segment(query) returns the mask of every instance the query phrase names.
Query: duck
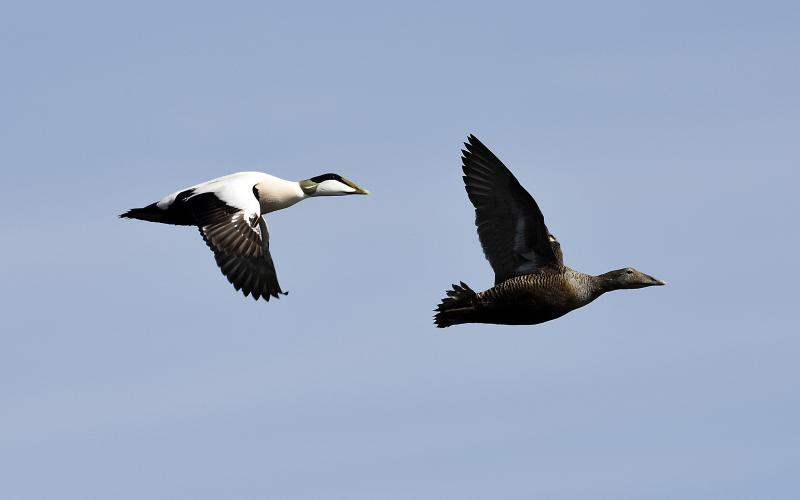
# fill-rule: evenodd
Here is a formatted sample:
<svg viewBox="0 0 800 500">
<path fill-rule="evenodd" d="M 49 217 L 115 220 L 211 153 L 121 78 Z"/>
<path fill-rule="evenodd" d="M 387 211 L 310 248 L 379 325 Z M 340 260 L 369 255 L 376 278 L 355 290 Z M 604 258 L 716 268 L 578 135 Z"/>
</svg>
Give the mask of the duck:
<svg viewBox="0 0 800 500">
<path fill-rule="evenodd" d="M 218 267 L 236 290 L 256 300 L 262 298 L 267 301 L 288 294 L 279 284 L 269 245 L 270 239 L 268 227 L 263 215 L 290 207 L 303 200 L 315 197 L 353 195 L 367 195 L 368 191 L 338 174 L 327 173 L 299 181 L 290 181 L 262 172 L 237 172 L 176 191 L 147 206 L 130 209 L 118 217 L 181 226 L 197 226 L 203 239 L 214 255 Z"/>
<path fill-rule="evenodd" d="M 462 153 L 463 180 L 468 197 L 475 209 L 475 224 L 484 254 L 495 274 L 494 286 L 481 292 L 476 292 L 462 281 L 452 286 L 435 310 L 434 322 L 438 329 L 468 323 L 478 323 L 512 325 L 534 325 L 553 320 L 590 303 L 605 293 L 616 290 L 641 288 L 665 285 L 665 282 L 630 267 L 610 271 L 596 276 L 577 271 L 563 264 L 562 248 L 556 237 L 548 230 L 542 213 L 536 201 L 522 186 L 507 167 L 474 135 L 469 136 Z"/>
</svg>

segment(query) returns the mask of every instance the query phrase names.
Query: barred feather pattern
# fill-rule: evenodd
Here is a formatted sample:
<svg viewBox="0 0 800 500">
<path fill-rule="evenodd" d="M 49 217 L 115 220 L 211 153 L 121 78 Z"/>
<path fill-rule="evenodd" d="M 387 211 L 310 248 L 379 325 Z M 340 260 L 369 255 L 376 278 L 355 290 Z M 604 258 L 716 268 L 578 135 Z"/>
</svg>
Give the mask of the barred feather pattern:
<svg viewBox="0 0 800 500">
<path fill-rule="evenodd" d="M 602 288 L 597 277 L 585 274 L 566 267 L 557 270 L 551 269 L 542 272 L 513 277 L 477 294 L 464 284 L 455 285 L 438 307 L 435 322 L 438 327 L 445 327 L 462 323 L 537 324 L 554 319 L 589 303 L 602 294 Z"/>
<path fill-rule="evenodd" d="M 579 272 L 565 266 L 560 272 L 544 272 L 513 277 L 487 290 L 477 294 L 477 301 L 481 306 L 490 307 L 499 303 L 534 303 L 541 306 L 565 306 L 574 304 L 574 308 L 580 307 L 587 304 L 596 298 L 599 287 L 596 277 Z"/>
</svg>

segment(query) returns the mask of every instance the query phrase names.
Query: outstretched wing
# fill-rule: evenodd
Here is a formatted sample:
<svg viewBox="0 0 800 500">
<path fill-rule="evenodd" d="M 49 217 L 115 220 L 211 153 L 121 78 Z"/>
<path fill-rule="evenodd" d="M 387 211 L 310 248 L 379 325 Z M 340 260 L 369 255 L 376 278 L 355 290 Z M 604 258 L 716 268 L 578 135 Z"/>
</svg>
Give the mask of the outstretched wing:
<svg viewBox="0 0 800 500">
<path fill-rule="evenodd" d="M 218 266 L 236 290 L 241 290 L 245 296 L 251 295 L 256 301 L 260 296 L 267 300 L 285 293 L 281 290 L 269 249 L 269 235 L 267 225 L 258 212 L 257 201 L 253 198 L 255 205 L 243 209 L 231 206 L 222 201 L 213 193 L 203 193 L 192 197 L 189 201 L 194 215 L 204 240 L 213 252 Z"/>
<path fill-rule="evenodd" d="M 476 224 L 480 241 L 485 255 L 495 273 L 495 284 L 515 276 L 532 273 L 547 266 L 562 266 L 563 262 L 559 243 L 546 227 L 542 213 L 532 196 L 526 191 L 503 163 L 483 144 L 474 135 L 470 135 L 462 157 L 465 187 L 476 213 Z"/>
</svg>

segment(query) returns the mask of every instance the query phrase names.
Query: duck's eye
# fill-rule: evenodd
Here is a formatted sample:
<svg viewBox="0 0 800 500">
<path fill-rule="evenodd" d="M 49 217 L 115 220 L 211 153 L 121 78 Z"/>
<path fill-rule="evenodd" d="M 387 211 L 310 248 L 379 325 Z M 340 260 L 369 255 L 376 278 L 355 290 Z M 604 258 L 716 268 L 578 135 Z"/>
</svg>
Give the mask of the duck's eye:
<svg viewBox="0 0 800 500">
<path fill-rule="evenodd" d="M 633 270 L 629 269 L 627 269 L 626 272 L 628 274 L 633 274 Z"/>
</svg>

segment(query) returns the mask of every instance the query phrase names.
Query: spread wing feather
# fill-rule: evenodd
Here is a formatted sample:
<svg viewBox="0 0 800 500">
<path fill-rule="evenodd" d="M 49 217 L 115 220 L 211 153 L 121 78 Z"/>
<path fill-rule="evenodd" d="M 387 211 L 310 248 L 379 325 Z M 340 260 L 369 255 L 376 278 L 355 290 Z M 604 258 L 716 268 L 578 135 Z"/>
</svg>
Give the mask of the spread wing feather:
<svg viewBox="0 0 800 500">
<path fill-rule="evenodd" d="M 227 205 L 212 193 L 204 193 L 192 197 L 189 201 L 202 237 L 214 254 L 217 265 L 236 290 L 241 290 L 245 296 L 251 295 L 255 299 L 262 297 L 266 300 L 286 293 L 281 290 L 269 249 L 269 235 L 266 223 L 257 212 L 247 214 L 245 210 Z"/>
<path fill-rule="evenodd" d="M 495 284 L 515 276 L 533 273 L 546 266 L 563 266 L 560 246 L 554 236 L 550 234 L 545 224 L 543 215 L 536 202 L 501 161 L 483 144 L 474 135 L 470 135 L 462 157 L 465 187 L 469 198 L 475 208 L 477 230 L 484 254 L 495 272 Z"/>
</svg>

